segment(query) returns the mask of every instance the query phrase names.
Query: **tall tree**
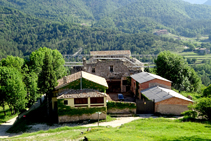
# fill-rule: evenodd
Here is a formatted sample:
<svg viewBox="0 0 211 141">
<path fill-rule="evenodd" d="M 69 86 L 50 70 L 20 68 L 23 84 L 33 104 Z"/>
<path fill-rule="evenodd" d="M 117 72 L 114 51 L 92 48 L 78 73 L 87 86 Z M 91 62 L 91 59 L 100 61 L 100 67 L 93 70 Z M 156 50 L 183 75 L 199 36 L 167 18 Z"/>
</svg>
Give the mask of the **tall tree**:
<svg viewBox="0 0 211 141">
<path fill-rule="evenodd" d="M 40 97 L 40 94 L 38 92 L 38 85 L 37 87 L 38 78 L 37 74 L 35 72 L 31 72 L 28 68 L 27 64 L 25 64 L 22 70 L 23 70 L 23 81 L 25 84 L 26 89 L 27 93 L 27 97 L 26 98 L 28 102 L 27 105 L 27 107 L 29 107 L 35 103 L 38 97 Z"/>
<path fill-rule="evenodd" d="M 155 61 L 157 74 L 163 77 L 172 81 L 173 83 L 173 87 L 179 90 L 192 91 L 199 91 L 200 89 L 201 81 L 199 77 L 193 69 L 194 68 L 189 67 L 186 61 L 180 56 L 172 53 L 168 51 L 165 51 L 160 53 Z"/>
<path fill-rule="evenodd" d="M 42 93 L 46 93 L 47 103 L 47 113 L 49 116 L 50 110 L 50 100 L 52 92 L 55 87 L 58 83 L 57 84 L 57 79 L 55 71 L 53 69 L 53 65 L 52 56 L 50 56 L 49 52 L 45 52 L 45 56 L 43 62 L 42 70 L 39 76 L 38 81 L 38 85 L 40 89 L 41 94 Z"/>
<path fill-rule="evenodd" d="M 43 48 L 39 48 L 38 50 L 31 53 L 30 58 L 30 65 L 29 65 L 31 70 L 32 70 L 39 75 L 39 74 L 42 70 L 43 65 L 44 61 L 43 61 L 45 57 L 45 53 L 47 52 L 52 59 L 53 70 L 54 70 L 56 75 L 58 79 L 66 75 L 66 70 L 64 66 L 65 62 L 63 57 L 59 51 L 57 50 L 52 50 L 48 48 L 44 47 Z"/>
<path fill-rule="evenodd" d="M 13 108 L 15 113 L 18 110 L 23 109 L 25 108 L 26 98 L 25 100 L 26 94 L 26 92 L 24 88 L 24 84 L 22 80 L 22 75 L 17 69 L 9 67 L 0 67 L 0 94 L 2 99 L 1 100 L 1 107 L 2 105 L 4 109 L 5 103 L 7 103 L 12 111 Z"/>
</svg>

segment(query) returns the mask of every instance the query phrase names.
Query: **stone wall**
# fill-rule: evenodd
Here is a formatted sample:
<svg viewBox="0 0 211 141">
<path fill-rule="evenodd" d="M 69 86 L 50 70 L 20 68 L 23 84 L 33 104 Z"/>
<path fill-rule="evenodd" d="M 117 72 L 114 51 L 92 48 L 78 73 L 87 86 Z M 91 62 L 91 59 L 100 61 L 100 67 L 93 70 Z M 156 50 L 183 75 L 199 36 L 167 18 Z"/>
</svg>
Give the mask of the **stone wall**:
<svg viewBox="0 0 211 141">
<path fill-rule="evenodd" d="M 162 104 L 154 106 L 156 107 L 156 112 L 158 112 L 162 114 L 170 114 L 177 115 L 181 115 L 181 113 L 188 110 L 188 109 L 187 105 L 177 105 L 165 104 Z"/>
<path fill-rule="evenodd" d="M 142 90 L 155 86 L 159 86 L 169 89 L 171 89 L 171 82 L 166 81 L 158 79 L 153 79 L 153 80 L 140 84 L 139 85 L 140 90 Z"/>
<path fill-rule="evenodd" d="M 107 112 L 109 114 L 136 114 L 136 109 L 131 109 L 127 108 L 123 109 L 117 109 L 113 108 L 115 109 L 108 109 Z"/>
<path fill-rule="evenodd" d="M 99 62 L 98 60 L 96 64 L 87 64 L 86 66 L 87 72 L 92 73 L 92 68 L 95 68 L 95 73 L 93 73 L 93 74 L 103 77 L 107 79 L 121 79 L 122 76 L 126 74 L 129 76 L 130 74 L 129 70 L 123 63 L 123 61 L 119 60 L 100 60 Z M 110 72 L 110 66 L 113 66 L 113 72 Z"/>
<path fill-rule="evenodd" d="M 84 114 L 80 116 L 75 115 L 73 116 L 66 115 L 62 116 L 59 116 L 58 118 L 58 122 L 61 123 L 70 122 L 74 122 L 88 120 L 98 120 L 98 114 L 96 113 L 92 114 L 87 115 L 89 114 Z M 102 112 L 99 117 L 100 120 L 106 119 L 106 115 L 108 115 L 104 112 Z"/>
<path fill-rule="evenodd" d="M 188 106 L 189 104 L 193 104 L 193 102 L 184 100 L 183 99 L 175 98 L 176 97 L 168 99 L 167 99 L 160 102 L 157 102 L 155 105 L 155 112 L 158 112 L 164 114 L 168 114 L 181 115 L 181 113 L 187 110 L 188 110 Z"/>
</svg>

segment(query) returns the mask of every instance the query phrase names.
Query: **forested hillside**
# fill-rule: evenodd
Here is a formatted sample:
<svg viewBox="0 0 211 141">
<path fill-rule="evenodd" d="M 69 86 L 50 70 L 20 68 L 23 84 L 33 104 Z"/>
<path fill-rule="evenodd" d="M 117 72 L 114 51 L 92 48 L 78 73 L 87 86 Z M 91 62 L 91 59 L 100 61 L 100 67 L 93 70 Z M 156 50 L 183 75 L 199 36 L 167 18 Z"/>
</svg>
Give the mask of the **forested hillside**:
<svg viewBox="0 0 211 141">
<path fill-rule="evenodd" d="M 20 10 L 25 13 L 41 18 L 49 19 L 51 20 L 63 22 L 68 22 L 81 23 L 86 22 L 91 23 L 91 21 L 98 20 L 104 16 L 104 15 L 112 12 L 121 7 L 126 5 L 131 2 L 136 1 L 134 0 L 58 0 L 32 0 L 34 1 L 28 0 L 0 0 L 0 5 L 8 7 L 11 7 Z"/>
<path fill-rule="evenodd" d="M 211 0 L 208 0 L 203 4 L 207 5 L 211 5 Z"/>
<path fill-rule="evenodd" d="M 126 33 L 133 33 L 148 32 L 152 33 L 156 29 L 167 29 L 172 33 L 188 37 L 194 37 L 198 34 L 209 34 L 211 31 L 211 25 L 209 24 L 211 21 L 211 7 L 206 5 L 201 5 L 191 4 L 187 2 L 180 0 L 70 0 L 32 0 L 0 0 L 0 5 L 17 9 L 23 12 L 39 18 L 47 19 L 64 23 L 84 23 L 91 26 L 96 27 L 100 27 L 113 29 L 125 32 Z"/>
<path fill-rule="evenodd" d="M 155 36 L 151 34 L 143 33 L 130 35 L 122 32 L 99 28 L 92 28 L 78 25 L 74 24 L 62 24 L 57 22 L 53 22 L 41 20 L 32 17 L 10 8 L 0 7 L 0 23 L 1 27 L 0 32 L 0 58 L 6 57 L 8 55 L 21 56 L 21 57 L 29 55 L 33 51 L 41 47 L 48 47 L 52 49 L 58 49 L 61 53 L 66 54 L 64 53 L 71 54 L 75 52 L 81 47 L 83 47 L 84 54 L 89 53 L 90 50 L 115 50 L 122 49 L 120 50 L 128 49 L 135 53 L 156 54 L 163 50 L 176 50 L 176 47 L 182 45 L 182 42 L 176 41 L 167 38 Z"/>
<path fill-rule="evenodd" d="M 184 1 L 194 4 L 202 4 L 206 2 L 208 0 L 184 0 Z"/>
<path fill-rule="evenodd" d="M 94 26 L 108 28 L 116 29 L 120 30 L 124 32 L 135 33 L 142 31 L 153 31 L 153 29 L 161 29 L 165 28 L 164 26 L 168 27 L 170 32 L 179 34 L 184 36 L 193 37 L 200 33 L 201 34 L 206 34 L 210 33 L 211 29 L 210 21 L 211 17 L 211 7 L 204 5 L 194 5 L 178 0 L 139 0 L 137 1 L 117 10 L 106 17 L 97 22 Z"/>
</svg>

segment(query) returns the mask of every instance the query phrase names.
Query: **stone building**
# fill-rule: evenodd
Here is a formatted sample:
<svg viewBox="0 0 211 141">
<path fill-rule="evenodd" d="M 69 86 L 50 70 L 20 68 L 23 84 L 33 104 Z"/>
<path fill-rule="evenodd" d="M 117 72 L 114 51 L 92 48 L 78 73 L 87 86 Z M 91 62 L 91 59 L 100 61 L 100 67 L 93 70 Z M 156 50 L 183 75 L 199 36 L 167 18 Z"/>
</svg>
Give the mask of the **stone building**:
<svg viewBox="0 0 211 141">
<path fill-rule="evenodd" d="M 106 119 L 106 114 L 107 108 L 106 103 L 107 97 L 106 90 L 108 87 L 107 83 L 105 79 L 99 76 L 94 75 L 83 71 L 81 71 L 68 76 L 66 76 L 58 80 L 58 84 L 53 92 L 52 101 L 52 112 L 56 113 L 58 116 L 58 121 L 59 123 L 66 122 L 73 122 L 83 120 L 97 120 L 99 115 L 95 112 L 101 112 L 100 119 Z"/>
<path fill-rule="evenodd" d="M 116 51 L 92 51 L 90 52 L 90 56 L 91 56 L 89 60 L 84 59 L 83 63 L 84 67 L 84 71 L 100 76 L 106 79 L 106 80 L 108 84 L 109 88 L 107 91 L 108 93 L 117 92 L 125 92 L 129 90 L 130 90 L 130 85 L 127 80 L 130 75 L 144 71 L 144 64 L 140 62 L 140 61 L 136 59 L 131 57 L 131 52 L 128 50 L 120 50 Z"/>
<path fill-rule="evenodd" d="M 142 72 L 137 74 L 131 75 L 131 90 L 136 96 L 137 94 L 140 100 L 141 98 L 141 91 L 145 89 L 147 89 L 154 86 L 159 86 L 169 89 L 171 89 L 171 81 L 168 80 L 160 76 L 146 72 Z"/>
<path fill-rule="evenodd" d="M 188 110 L 188 106 L 189 104 L 193 104 L 193 101 L 174 91 L 170 89 L 162 88 L 164 87 L 155 86 L 141 91 L 141 93 L 145 95 L 149 100 L 153 100 L 155 103 L 155 111 L 153 112 L 163 113 L 161 114 L 166 114 L 181 115 L 181 113 Z"/>
</svg>

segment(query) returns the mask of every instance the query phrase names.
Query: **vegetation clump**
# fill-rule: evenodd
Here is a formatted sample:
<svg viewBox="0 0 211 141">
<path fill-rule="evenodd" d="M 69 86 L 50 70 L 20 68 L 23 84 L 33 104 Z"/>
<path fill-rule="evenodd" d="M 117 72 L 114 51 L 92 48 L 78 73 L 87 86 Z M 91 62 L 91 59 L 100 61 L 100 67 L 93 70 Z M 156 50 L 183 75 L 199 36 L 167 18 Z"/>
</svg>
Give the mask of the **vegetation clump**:
<svg viewBox="0 0 211 141">
<path fill-rule="evenodd" d="M 107 107 L 108 111 L 110 109 L 126 109 L 124 108 L 132 109 L 136 109 L 136 104 L 131 102 L 107 102 Z"/>
</svg>

